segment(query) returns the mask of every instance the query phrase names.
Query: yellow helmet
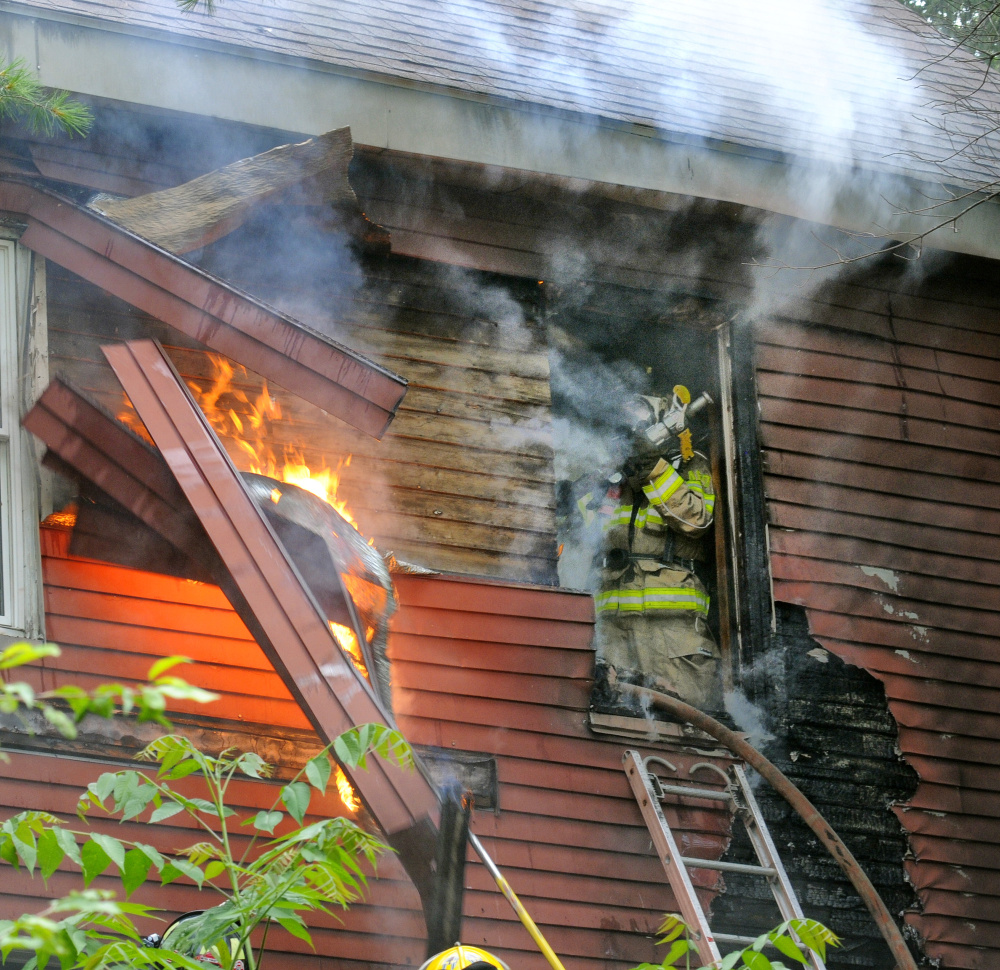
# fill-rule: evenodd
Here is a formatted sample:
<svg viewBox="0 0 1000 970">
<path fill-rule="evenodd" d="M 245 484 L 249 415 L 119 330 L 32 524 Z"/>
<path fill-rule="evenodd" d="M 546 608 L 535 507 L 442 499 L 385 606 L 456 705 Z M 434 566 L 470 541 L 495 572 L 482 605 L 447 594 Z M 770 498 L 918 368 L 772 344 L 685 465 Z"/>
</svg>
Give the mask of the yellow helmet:
<svg viewBox="0 0 1000 970">
<path fill-rule="evenodd" d="M 445 950 L 431 957 L 421 966 L 419 970 L 466 970 L 476 964 L 486 964 L 496 970 L 509 970 L 508 966 L 501 960 L 482 948 L 466 945 L 456 942 L 455 946 Z M 477 968 L 477 970 L 486 970 L 486 968 Z"/>
</svg>

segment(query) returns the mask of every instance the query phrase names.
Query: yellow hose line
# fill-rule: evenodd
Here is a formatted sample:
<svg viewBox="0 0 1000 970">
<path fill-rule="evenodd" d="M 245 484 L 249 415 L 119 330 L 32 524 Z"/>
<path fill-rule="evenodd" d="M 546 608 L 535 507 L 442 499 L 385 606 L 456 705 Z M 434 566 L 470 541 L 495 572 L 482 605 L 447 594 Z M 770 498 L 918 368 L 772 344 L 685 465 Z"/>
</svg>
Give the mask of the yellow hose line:
<svg viewBox="0 0 1000 970">
<path fill-rule="evenodd" d="M 469 838 L 470 842 L 488 870 L 499 888 L 553 970 L 565 970 L 563 965 L 519 899 L 487 853 L 475 834 L 469 832 Z"/>
</svg>

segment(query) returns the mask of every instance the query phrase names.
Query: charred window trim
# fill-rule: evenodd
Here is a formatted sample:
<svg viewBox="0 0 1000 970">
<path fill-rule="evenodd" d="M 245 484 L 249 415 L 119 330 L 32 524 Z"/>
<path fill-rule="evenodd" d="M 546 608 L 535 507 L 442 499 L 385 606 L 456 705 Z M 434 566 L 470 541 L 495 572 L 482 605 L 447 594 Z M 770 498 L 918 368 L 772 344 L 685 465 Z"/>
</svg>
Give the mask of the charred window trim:
<svg viewBox="0 0 1000 970">
<path fill-rule="evenodd" d="M 774 628 L 774 616 L 762 455 L 759 433 L 759 412 L 756 381 L 756 344 L 753 324 L 747 320 L 737 319 L 732 326 L 729 344 L 729 357 L 731 370 L 732 428 L 734 443 L 734 465 L 731 469 L 730 509 L 733 522 L 733 556 L 738 583 L 734 592 L 739 649 L 738 653 L 739 673 L 744 673 L 765 651 Z M 758 690 L 752 678 L 744 676 L 740 678 L 742 688 L 753 701 Z"/>
</svg>

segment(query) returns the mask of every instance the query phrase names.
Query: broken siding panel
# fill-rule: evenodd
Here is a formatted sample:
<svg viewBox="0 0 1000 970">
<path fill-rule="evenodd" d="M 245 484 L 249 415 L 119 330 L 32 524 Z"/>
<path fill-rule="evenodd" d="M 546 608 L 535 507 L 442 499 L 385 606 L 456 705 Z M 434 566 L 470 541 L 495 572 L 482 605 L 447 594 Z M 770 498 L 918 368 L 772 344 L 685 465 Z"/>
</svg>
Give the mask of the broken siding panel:
<svg viewBox="0 0 1000 970">
<path fill-rule="evenodd" d="M 269 440 L 280 462 L 287 447 L 314 469 L 353 456 L 343 475 L 340 493 L 367 536 L 396 555 L 434 568 L 548 583 L 555 579 L 555 519 L 549 419 L 548 363 L 544 349 L 530 348 L 515 354 L 483 339 L 457 339 L 469 325 L 481 330 L 482 321 L 433 308 L 447 302 L 442 292 L 401 264 L 393 264 L 395 279 L 376 279 L 355 306 L 365 325 L 358 325 L 345 310 L 344 324 L 380 360 L 402 369 L 412 386 L 390 430 L 381 442 L 356 432 L 289 393 L 278 393 L 284 420 L 269 425 Z M 158 323 L 56 267 L 50 285 L 50 348 L 52 369 L 118 412 L 121 392 L 98 350 L 101 342 L 144 336 L 160 336 L 184 379 L 209 387 L 214 369 L 202 350 Z M 255 400 L 262 387 L 259 377 L 237 370 L 232 387 Z M 248 455 L 230 438 L 223 441 L 238 467 L 249 469 Z M 225 398 L 222 405 L 246 416 L 246 406 Z"/>
<path fill-rule="evenodd" d="M 818 301 L 803 318 L 826 326 L 807 328 L 797 321 L 772 323 L 760 328 L 757 363 L 776 599 L 806 606 L 811 632 L 825 648 L 873 673 L 884 684 L 904 755 L 922 779 L 911 804 L 896 810 L 917 858 L 906 866 L 925 910 L 906 918 L 927 940 L 927 954 L 956 969 L 995 965 L 1000 938 L 991 916 L 1000 906 L 1000 829 L 993 820 L 1000 783 L 995 741 L 1000 735 L 1000 572 L 997 568 L 1000 497 L 1000 374 L 995 367 L 1000 345 L 994 311 L 969 314 L 942 299 L 925 299 L 919 293 L 906 297 L 905 312 L 892 294 L 893 318 L 871 297 L 866 321 Z M 984 289 L 970 286 L 963 295 L 972 304 Z"/>
</svg>

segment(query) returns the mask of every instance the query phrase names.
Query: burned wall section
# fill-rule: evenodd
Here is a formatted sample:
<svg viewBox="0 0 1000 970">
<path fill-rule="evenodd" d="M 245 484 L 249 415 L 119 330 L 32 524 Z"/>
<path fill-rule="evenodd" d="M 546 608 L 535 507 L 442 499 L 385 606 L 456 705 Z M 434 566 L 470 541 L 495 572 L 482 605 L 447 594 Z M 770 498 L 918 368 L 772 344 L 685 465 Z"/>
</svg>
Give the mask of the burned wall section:
<svg viewBox="0 0 1000 970">
<path fill-rule="evenodd" d="M 995 820 L 1000 801 L 996 754 L 1000 645 L 997 635 L 1000 538 L 1000 328 L 997 323 L 996 267 L 985 261 L 941 257 L 904 271 L 892 266 L 864 266 L 809 297 L 789 302 L 781 313 L 757 324 L 753 332 L 773 600 L 804 607 L 809 632 L 823 649 L 878 679 L 884 688 L 902 756 L 920 780 L 911 798 L 892 808 L 908 839 L 908 854 L 898 862 L 915 889 L 920 906 L 903 916 L 929 957 L 950 968 L 993 967 L 1000 944 L 996 899 L 1000 836 Z M 746 643 L 754 660 L 769 656 L 768 616 L 758 609 L 747 614 Z M 774 705 L 766 679 L 752 694 L 759 707 Z M 777 703 L 776 717 L 795 710 L 792 692 Z M 884 753 L 885 778 L 892 779 L 896 758 Z M 746 577 L 767 582 L 761 570 Z M 814 780 L 802 787 L 812 798 Z"/>
<path fill-rule="evenodd" d="M 769 650 L 750 675 L 766 699 L 760 706 L 769 741 L 752 740 L 802 790 L 853 852 L 891 912 L 898 913 L 915 905 L 915 894 L 905 878 L 902 862 L 908 851 L 906 838 L 889 805 L 909 799 L 916 788 L 916 775 L 897 755 L 897 727 L 888 710 L 884 689 L 874 677 L 826 652 L 810 637 L 804 609 L 781 603 L 776 604 L 776 630 L 769 640 Z M 825 923 L 843 938 L 845 946 L 828 954 L 827 966 L 832 969 L 861 967 L 886 970 L 895 964 L 866 908 L 841 869 L 795 812 L 764 782 L 754 792 L 806 914 Z M 713 906 L 713 927 L 716 931 L 754 935 L 769 930 L 781 920 L 766 884 L 759 878 L 727 873 L 726 889 Z M 725 858 L 729 861 L 757 862 L 741 827 L 737 825 L 735 838 Z"/>
<path fill-rule="evenodd" d="M 56 266 L 50 274 L 50 347 L 53 374 L 65 377 L 117 413 L 121 410 L 121 391 L 100 353 L 100 343 L 138 336 L 159 337 L 184 378 L 201 389 L 199 398 L 213 413 L 229 453 L 240 470 L 253 470 L 270 460 L 302 462 L 315 474 L 340 467 L 338 498 L 380 550 L 430 568 L 543 583 L 555 581 L 555 516 L 551 466 L 548 361 L 530 326 L 532 288 L 519 283 L 513 294 L 499 278 L 449 276 L 449 270 L 390 258 L 362 264 L 349 260 L 342 276 L 319 272 L 323 246 L 337 245 L 329 239 L 313 239 L 320 257 L 303 264 L 308 280 L 287 272 L 287 261 L 264 265 L 250 290 L 406 377 L 411 384 L 397 417 L 382 441 L 374 440 L 298 399 L 293 389 L 268 388 L 280 407 L 259 424 L 261 379 L 237 366 L 223 386 L 212 358 L 193 342 Z M 294 285 L 295 299 L 276 290 L 281 279 Z M 493 300 L 488 309 L 469 300 Z"/>
</svg>

